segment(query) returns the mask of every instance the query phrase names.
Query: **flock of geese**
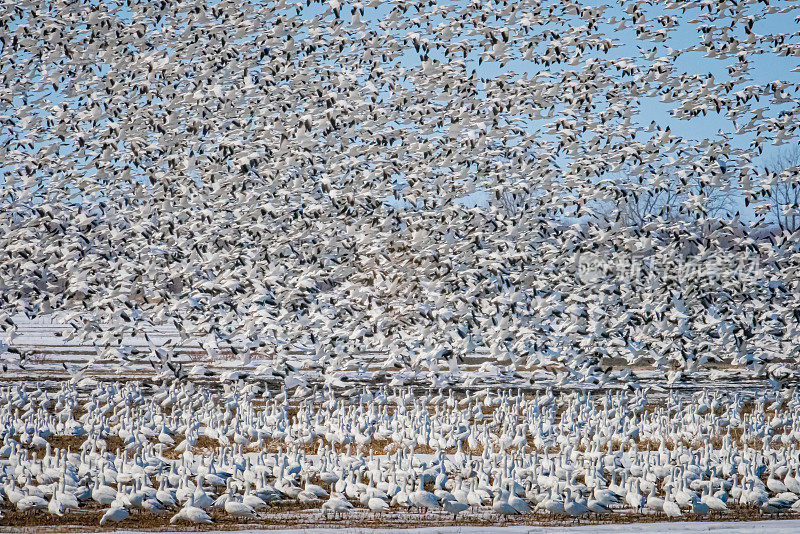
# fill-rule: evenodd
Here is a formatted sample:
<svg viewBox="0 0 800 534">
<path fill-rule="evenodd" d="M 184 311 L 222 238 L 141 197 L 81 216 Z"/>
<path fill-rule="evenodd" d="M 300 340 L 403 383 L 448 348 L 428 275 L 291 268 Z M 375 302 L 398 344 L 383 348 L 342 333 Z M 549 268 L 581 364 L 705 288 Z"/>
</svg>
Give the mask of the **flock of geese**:
<svg viewBox="0 0 800 534">
<path fill-rule="evenodd" d="M 589 519 L 640 513 L 669 518 L 719 516 L 750 511 L 770 516 L 800 512 L 800 421 L 794 416 L 800 407 L 798 391 L 748 397 L 738 393 L 704 392 L 653 399 L 644 392 L 611 391 L 601 394 L 541 392 L 529 395 L 515 389 L 462 394 L 438 391 L 416 394 L 410 389 L 366 388 L 339 396 L 324 388 L 294 407 L 252 384 L 211 391 L 186 382 L 156 387 L 130 383 L 107 383 L 84 394 L 66 382 L 54 392 L 21 385 L 0 388 L 0 514 L 21 513 L 32 517 L 63 516 L 101 509 L 100 526 L 147 514 L 171 523 L 210 523 L 215 513 L 238 520 L 256 520 L 292 503 L 335 518 L 357 513 L 378 515 L 407 512 L 445 516 L 512 519 L 516 516 Z M 51 446 L 68 437 L 76 439 L 70 447 Z"/>
<path fill-rule="evenodd" d="M 51 316 L 69 327 L 68 336 L 97 348 L 98 360 L 145 361 L 181 377 L 174 358 L 177 345 L 204 340 L 208 352 L 231 351 L 242 361 L 301 349 L 323 374 L 337 373 L 355 353 L 379 352 L 387 370 L 403 370 L 434 386 L 459 384 L 458 367 L 477 350 L 506 376 L 525 368 L 547 368 L 560 374 L 559 383 L 604 384 L 614 381 L 612 362 L 656 368 L 676 384 L 714 361 L 752 369 L 780 389 L 796 378 L 779 360 L 796 356 L 800 316 L 798 161 L 769 162 L 797 142 L 799 3 L 789 0 L 621 0 L 604 4 L 571 0 L 474 1 L 394 0 L 261 1 L 26 0 L 0 4 L 0 314 L 2 370 L 26 368 L 30 353 L 12 350 L 19 317 Z M 176 328 L 175 342 L 141 347 L 128 342 L 155 326 Z"/>
<path fill-rule="evenodd" d="M 53 391 L 32 382 L 0 387 L 0 515 L 37 519 L 101 511 L 102 526 L 139 515 L 192 524 L 231 518 L 253 520 L 289 506 L 340 517 L 359 513 L 508 518 L 537 514 L 578 520 L 643 513 L 673 518 L 749 513 L 776 515 L 800 511 L 800 428 L 796 362 L 800 340 L 800 99 L 800 3 L 793 0 L 621 0 L 605 3 L 570 0 L 190 0 L 21 0 L 0 5 L 0 371 L 27 372 L 33 353 L 14 344 L 21 318 L 50 317 L 67 328 L 62 337 L 95 348 L 96 357 Z M 662 375 L 668 387 L 693 377 L 747 368 L 772 387 L 751 397 L 736 393 L 648 396 L 630 370 Z M 223 388 L 197 387 L 176 354 L 201 339 L 207 353 L 233 355 Z M 76 386 L 99 360 L 153 366 L 159 385 L 103 381 L 89 391 Z M 462 370 L 479 355 L 483 373 L 531 390 L 545 371 L 559 388 L 615 389 L 595 395 L 482 389 Z M 373 365 L 372 387 L 353 388 L 351 377 Z M 154 342 L 147 332 L 174 327 L 175 337 Z M 268 357 L 273 360 L 246 378 L 240 368 Z M 278 380 L 285 390 L 274 396 L 262 383 Z M 356 361 L 353 355 L 367 353 L 377 361 Z"/>
</svg>

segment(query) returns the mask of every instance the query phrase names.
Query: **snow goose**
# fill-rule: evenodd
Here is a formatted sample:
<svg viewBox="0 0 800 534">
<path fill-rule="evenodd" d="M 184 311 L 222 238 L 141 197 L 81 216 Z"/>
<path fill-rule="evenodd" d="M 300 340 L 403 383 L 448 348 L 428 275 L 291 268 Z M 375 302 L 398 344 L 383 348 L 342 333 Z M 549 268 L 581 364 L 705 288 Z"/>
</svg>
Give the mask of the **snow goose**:
<svg viewBox="0 0 800 534">
<path fill-rule="evenodd" d="M 197 474 L 197 481 L 195 489 L 192 495 L 193 506 L 206 510 L 211 507 L 215 499 L 206 492 L 203 486 L 205 478 L 203 474 Z"/>
<path fill-rule="evenodd" d="M 57 490 L 54 493 L 58 500 L 62 511 L 79 508 L 79 502 L 77 497 L 73 490 L 68 490 L 66 482 L 67 477 L 66 475 L 62 477 Z"/>
<path fill-rule="evenodd" d="M 176 498 L 174 490 L 169 489 L 166 484 L 166 476 L 161 476 L 159 483 L 159 487 L 156 493 L 156 498 L 163 506 L 167 507 L 171 507 L 176 505 Z"/>
<path fill-rule="evenodd" d="M 56 492 L 54 492 L 49 502 L 47 507 L 48 511 L 51 515 L 59 516 L 59 517 L 63 516 L 63 507 L 59 499 Z"/>
<path fill-rule="evenodd" d="M 508 498 L 509 492 L 505 489 L 501 488 L 493 500 L 492 507 L 493 512 L 502 518 L 512 515 L 518 515 L 521 513 L 508 503 Z"/>
<path fill-rule="evenodd" d="M 102 515 L 100 522 L 100 526 L 105 525 L 108 521 L 112 522 L 117 523 L 129 517 L 130 514 L 127 509 L 121 506 L 117 505 L 113 505 Z"/>
<path fill-rule="evenodd" d="M 167 511 L 166 507 L 162 503 L 156 499 L 152 498 L 146 499 L 141 503 L 141 508 L 146 511 L 154 515 L 160 515 L 166 513 Z"/>
<path fill-rule="evenodd" d="M 367 502 L 367 506 L 373 513 L 373 518 L 380 513 L 385 513 L 389 511 L 389 506 L 386 501 L 379 497 L 374 496 L 369 498 Z"/>
<path fill-rule="evenodd" d="M 455 485 L 452 491 L 452 495 L 458 502 L 469 506 L 468 496 L 469 494 L 468 490 L 464 489 L 463 484 L 463 479 L 460 475 L 456 476 Z"/>
<path fill-rule="evenodd" d="M 657 514 L 663 512 L 664 499 L 660 498 L 655 495 L 655 488 L 654 484 L 651 488 L 648 496 L 645 503 L 645 507 L 649 510 Z"/>
<path fill-rule="evenodd" d="M 170 523 L 172 524 L 182 520 L 192 523 L 204 523 L 209 524 L 213 522 L 210 517 L 206 512 L 206 511 L 194 505 L 194 497 L 191 493 L 186 504 L 183 508 L 182 508 L 170 519 Z"/>
<path fill-rule="evenodd" d="M 110 505 L 117 498 L 117 490 L 105 484 L 104 480 L 100 477 L 95 480 L 95 483 L 92 489 L 91 496 L 92 500 L 102 505 Z"/>
<path fill-rule="evenodd" d="M 628 488 L 625 496 L 625 500 L 630 507 L 635 511 L 641 511 L 645 505 L 646 501 L 644 497 L 640 494 L 637 488 L 637 481 L 634 479 L 630 479 Z"/>
<path fill-rule="evenodd" d="M 671 485 L 667 485 L 666 490 L 666 494 L 662 508 L 666 516 L 670 518 L 680 517 L 682 515 L 679 507 L 676 502 L 672 498 L 672 489 Z"/>
<path fill-rule="evenodd" d="M 608 488 L 600 489 L 602 488 L 594 487 L 594 499 L 599 503 L 604 506 L 608 508 L 612 507 L 620 502 L 620 495 Z"/>
<path fill-rule="evenodd" d="M 455 500 L 446 500 L 442 502 L 442 508 L 448 513 L 453 514 L 453 519 L 456 520 L 459 513 L 460 513 L 469 508 L 469 505 Z"/>
<path fill-rule="evenodd" d="M 531 512 L 530 507 L 527 501 L 519 497 L 512 491 L 509 492 L 508 501 L 509 505 L 510 505 L 521 514 L 525 514 Z"/>
<path fill-rule="evenodd" d="M 296 499 L 301 503 L 307 504 L 310 503 L 315 503 L 320 501 L 320 498 L 314 493 L 308 490 L 303 489 L 297 494 Z"/>
<path fill-rule="evenodd" d="M 709 508 L 710 512 L 717 512 L 722 513 L 728 510 L 726 503 L 719 498 L 711 494 L 711 483 L 709 482 L 704 493 L 700 496 L 701 502 L 706 504 Z"/>
<path fill-rule="evenodd" d="M 306 473 L 305 478 L 304 490 L 311 493 L 320 498 L 326 498 L 329 496 L 327 491 L 319 485 L 310 483 L 310 477 Z"/>
<path fill-rule="evenodd" d="M 538 504 L 537 508 L 547 511 L 553 516 L 562 516 L 565 514 L 563 498 L 556 497 L 555 489 L 552 485 L 549 489 L 549 495 Z"/>
<path fill-rule="evenodd" d="M 759 509 L 762 514 L 771 515 L 778 515 L 789 510 L 791 503 L 785 500 L 778 498 L 774 497 L 762 503 Z"/>
<path fill-rule="evenodd" d="M 776 494 L 778 494 L 787 491 L 787 487 L 784 482 L 774 477 L 776 476 L 771 472 L 766 482 L 766 487 L 771 491 Z"/>
<path fill-rule="evenodd" d="M 582 517 L 586 516 L 590 510 L 582 500 L 577 498 L 575 499 L 572 498 L 572 489 L 569 487 L 565 488 L 564 509 L 565 513 L 579 520 Z"/>
<path fill-rule="evenodd" d="M 433 511 L 442 509 L 441 508 L 439 501 L 435 495 L 423 489 L 422 480 L 417 478 L 416 485 L 417 489 L 410 494 L 409 499 L 412 505 L 417 508 L 421 512 L 425 510 Z"/>
<path fill-rule="evenodd" d="M 240 519 L 244 518 L 247 519 L 251 519 L 255 517 L 255 510 L 250 506 L 241 501 L 237 501 L 234 496 L 232 485 L 228 484 L 228 498 L 223 505 L 225 512 L 235 518 Z"/>
<path fill-rule="evenodd" d="M 247 482 L 245 492 L 242 498 L 242 502 L 252 508 L 256 511 L 260 511 L 267 508 L 267 502 L 257 494 L 253 493 L 251 485 Z M 279 498 L 276 494 L 275 499 Z"/>
<path fill-rule="evenodd" d="M 598 516 L 604 515 L 608 514 L 612 512 L 610 505 L 606 505 L 604 501 L 597 498 L 597 488 L 595 488 L 594 493 L 594 498 L 588 499 L 586 506 L 592 512 Z"/>
<path fill-rule="evenodd" d="M 329 512 L 335 517 L 339 514 L 349 513 L 353 509 L 353 505 L 340 493 L 336 492 L 331 492 L 329 499 L 322 504 L 321 510 L 326 517 Z"/>
<path fill-rule="evenodd" d="M 797 478 L 797 468 L 795 467 L 794 469 L 790 469 L 787 473 L 783 481 L 784 484 L 787 490 L 800 496 L 800 479 Z M 792 474 L 794 471 L 794 477 Z"/>
<path fill-rule="evenodd" d="M 690 513 L 694 515 L 706 516 L 710 513 L 710 509 L 708 505 L 703 502 L 695 495 L 692 500 L 691 506 Z"/>
<path fill-rule="evenodd" d="M 40 510 L 48 509 L 48 501 L 42 497 L 37 495 L 27 495 L 17 500 L 16 505 L 17 509 L 21 512 L 35 511 Z"/>
<path fill-rule="evenodd" d="M 472 478 L 470 486 L 470 490 L 467 497 L 469 505 L 477 508 L 483 506 L 487 498 L 485 492 L 479 489 L 477 479 Z"/>
</svg>

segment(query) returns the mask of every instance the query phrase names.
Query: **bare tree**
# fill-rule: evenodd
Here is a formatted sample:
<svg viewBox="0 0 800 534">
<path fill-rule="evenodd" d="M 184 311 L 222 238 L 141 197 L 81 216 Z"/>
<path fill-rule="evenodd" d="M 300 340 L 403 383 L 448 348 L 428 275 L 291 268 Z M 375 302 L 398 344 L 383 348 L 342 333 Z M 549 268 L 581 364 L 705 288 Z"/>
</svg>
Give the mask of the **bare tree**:
<svg viewBox="0 0 800 534">
<path fill-rule="evenodd" d="M 620 205 L 619 209 L 622 217 L 630 226 L 641 226 L 654 217 L 660 217 L 667 220 L 677 220 L 681 218 L 680 205 L 685 195 L 677 187 L 655 188 L 646 187 L 634 187 Z"/>
<path fill-rule="evenodd" d="M 766 162 L 766 169 L 765 180 L 771 182 L 768 187 L 769 193 L 767 200 L 770 214 L 780 229 L 794 232 L 800 229 L 800 185 L 797 180 L 800 176 L 800 147 L 794 147 L 770 157 Z"/>
<path fill-rule="evenodd" d="M 669 221 L 690 220 L 699 213 L 703 213 L 705 217 L 724 218 L 732 215 L 736 204 L 735 199 L 737 193 L 735 189 L 721 185 L 711 185 L 696 176 L 685 176 L 672 169 L 653 170 L 648 176 L 638 176 L 628 175 L 620 176 L 615 179 L 618 189 L 624 193 L 610 207 L 610 211 L 614 213 L 618 211 L 623 220 L 630 226 L 643 226 L 649 219 L 656 218 Z"/>
</svg>

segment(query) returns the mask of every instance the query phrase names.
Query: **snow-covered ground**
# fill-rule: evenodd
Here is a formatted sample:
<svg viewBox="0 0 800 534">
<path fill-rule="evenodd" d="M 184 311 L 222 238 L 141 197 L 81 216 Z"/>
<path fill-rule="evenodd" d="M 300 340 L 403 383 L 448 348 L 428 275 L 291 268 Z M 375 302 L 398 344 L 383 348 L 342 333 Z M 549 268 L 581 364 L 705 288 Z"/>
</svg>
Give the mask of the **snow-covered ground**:
<svg viewBox="0 0 800 534">
<path fill-rule="evenodd" d="M 242 530 L 230 531 L 231 534 L 370 534 L 379 532 L 383 534 L 556 534 L 560 533 L 577 534 L 676 534 L 712 532 L 716 534 L 750 534 L 760 531 L 770 534 L 795 534 L 800 532 L 800 520 L 774 520 L 772 521 L 746 522 L 687 522 L 665 523 L 645 523 L 602 525 L 591 525 L 547 527 L 528 526 L 492 527 L 472 527 L 468 526 L 438 527 L 403 529 L 366 529 L 362 528 L 267 530 Z M 117 534 L 133 534 L 137 531 L 120 532 Z M 222 531 L 207 534 L 224 534 Z"/>
<path fill-rule="evenodd" d="M 11 345 L 27 355 L 23 363 L 16 353 L 7 352 L 0 335 L 0 361 L 4 366 L 0 382 L 26 380 L 71 380 L 81 387 L 94 388 L 97 380 L 151 379 L 172 376 L 177 365 L 186 378 L 207 384 L 230 383 L 243 379 L 261 382 L 269 378 L 273 363 L 269 355 L 258 355 L 245 363 L 218 349 L 206 339 L 181 342 L 176 330 L 168 327 L 150 330 L 150 343 L 143 336 L 123 338 L 123 345 L 137 348 L 141 356 L 129 359 L 98 357 L 98 349 L 74 339 L 67 341 L 68 328 L 45 317 L 30 320 L 22 316 L 15 316 L 19 329 Z M 385 365 L 387 357 L 378 353 L 353 354 L 347 368 L 322 373 L 312 354 L 292 350 L 287 361 L 296 368 L 295 379 L 286 385 L 288 390 L 300 384 L 325 384 L 335 387 L 384 383 L 392 385 L 455 387 L 469 389 L 490 387 L 536 389 L 555 387 L 570 389 L 596 389 L 592 383 L 563 383 L 552 370 L 541 368 L 519 369 L 511 374 L 486 354 L 476 352 L 466 358 L 456 374 L 441 370 L 436 376 L 424 371 L 416 372 Z M 667 383 L 663 371 L 646 368 L 624 369 L 604 387 L 627 389 L 629 378 L 634 378 L 641 386 L 652 388 L 654 393 L 668 388 L 692 390 L 702 388 L 738 390 L 764 388 L 764 380 L 755 376 L 752 369 L 737 367 L 726 367 L 710 370 L 701 370 L 686 376 L 679 382 Z M 151 351 L 152 346 L 174 346 L 171 358 L 172 368 L 165 367 Z"/>
</svg>

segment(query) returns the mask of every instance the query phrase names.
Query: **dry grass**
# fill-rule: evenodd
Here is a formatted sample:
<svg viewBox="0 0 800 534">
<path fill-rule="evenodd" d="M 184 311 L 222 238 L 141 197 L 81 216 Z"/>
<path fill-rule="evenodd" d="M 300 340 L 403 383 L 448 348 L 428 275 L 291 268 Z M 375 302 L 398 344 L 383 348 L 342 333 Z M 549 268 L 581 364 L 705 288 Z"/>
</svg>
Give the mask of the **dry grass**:
<svg viewBox="0 0 800 534">
<path fill-rule="evenodd" d="M 395 509 L 390 513 L 375 517 L 359 506 L 357 511 L 339 519 L 327 518 L 316 512 L 320 505 L 304 505 L 294 502 L 276 503 L 255 519 L 246 521 L 235 519 L 220 511 L 211 511 L 213 523 L 209 525 L 188 525 L 184 523 L 169 525 L 169 520 L 173 512 L 158 516 L 146 513 L 135 512 L 127 519 L 117 524 L 99 527 L 99 522 L 105 510 L 96 505 L 90 505 L 85 509 L 67 514 L 63 519 L 46 514 L 24 514 L 6 505 L 2 509 L 4 516 L 0 521 L 0 527 L 15 529 L 25 528 L 27 532 L 50 532 L 56 527 L 62 530 L 67 524 L 70 531 L 109 531 L 121 528 L 148 531 L 170 530 L 187 531 L 275 529 L 275 528 L 324 526 L 367 529 L 406 528 L 432 526 L 480 526 L 489 527 L 497 525 L 500 519 L 486 511 L 462 514 L 457 521 L 453 521 L 451 516 L 440 513 L 426 513 L 421 515 Z M 594 519 L 583 520 L 582 524 L 612 524 L 655 523 L 669 520 L 662 515 L 623 512 L 615 513 L 600 520 Z M 505 519 L 502 524 L 510 526 L 564 526 L 576 523 L 572 519 L 537 513 Z M 688 521 L 748 521 L 764 519 L 763 515 L 754 509 L 731 506 L 727 513 L 705 517 L 685 516 Z M 787 519 L 797 517 L 787 514 L 778 518 Z"/>
<path fill-rule="evenodd" d="M 77 436 L 73 435 L 67 436 L 62 436 L 51 435 L 47 439 L 53 449 L 68 449 L 71 451 L 75 451 L 79 450 L 88 437 L 86 436 Z"/>
<path fill-rule="evenodd" d="M 316 454 L 320 444 L 339 453 L 344 452 L 382 455 L 395 453 L 402 448 L 408 448 L 409 442 L 400 443 L 385 439 L 380 440 L 374 439 L 364 445 L 338 443 L 333 445 L 318 435 L 312 442 L 300 443 L 292 438 L 278 439 L 269 439 L 257 445 L 252 443 L 247 449 L 251 451 L 261 451 L 272 454 L 282 451 L 298 449 L 308 454 Z M 682 439 L 678 443 L 690 449 L 699 449 L 709 443 L 715 449 L 721 448 L 727 435 L 735 443 L 742 447 L 745 443 L 742 428 L 730 427 L 721 432 L 692 439 Z M 636 438 L 636 440 L 612 440 L 613 450 L 630 450 L 634 443 L 638 450 L 656 451 L 662 446 L 661 440 Z M 87 438 L 76 436 L 51 436 L 48 440 L 54 449 L 78 450 Z M 195 452 L 212 451 L 220 447 L 219 441 L 201 435 L 193 449 Z M 482 400 L 477 400 L 484 416 L 483 422 L 490 424 L 499 420 L 497 409 L 494 405 L 485 406 Z M 108 436 L 105 441 L 106 451 L 115 452 L 124 447 L 123 441 L 117 436 Z M 740 406 L 729 408 L 741 413 L 752 414 L 765 407 L 749 401 Z M 659 411 L 672 409 L 661 403 L 651 403 L 644 409 L 642 417 L 652 417 Z M 536 446 L 532 435 L 528 435 L 523 447 L 524 452 L 544 454 L 545 448 Z M 474 448 L 469 448 L 465 440 L 462 444 L 462 453 L 477 456 L 484 454 L 483 444 L 479 442 Z M 774 430 L 771 448 L 776 450 L 786 446 L 776 438 L 788 430 L 780 426 Z M 287 418 L 295 424 L 298 420 L 298 415 L 303 407 L 292 405 L 286 409 Z M 417 454 L 436 454 L 439 448 L 418 444 L 413 448 Z M 745 441 L 747 446 L 758 449 L 764 447 L 763 439 L 750 438 Z M 172 448 L 165 448 L 164 453 L 165 458 L 175 459 L 181 456 Z M 74 416 L 79 417 L 87 411 L 80 405 L 74 409 Z M 668 439 L 663 445 L 669 450 L 674 450 L 677 444 Z M 560 419 L 566 407 L 566 403 L 559 403 L 557 410 Z M 561 447 L 557 445 L 546 448 L 548 453 L 557 453 Z M 457 447 L 448 447 L 442 452 L 455 455 Z M 576 447 L 585 453 L 587 446 L 585 441 Z M 175 443 L 180 443 L 185 436 L 175 435 Z M 390 412 L 398 408 L 390 404 L 387 408 Z M 41 453 L 28 447 L 38 458 Z M 172 410 L 165 409 L 160 411 L 166 415 Z M 601 450 L 607 450 L 607 444 L 601 444 Z M 514 452 L 515 447 L 508 447 L 507 452 Z M 720 414 L 725 410 L 721 407 L 715 411 Z M 495 445 L 493 453 L 499 451 L 499 446 Z M 153 437 L 151 443 L 158 443 Z M 215 397 L 214 402 L 220 401 Z"/>
<path fill-rule="evenodd" d="M 85 405 L 77 405 L 73 411 L 73 418 L 78 421 L 81 417 L 87 413 L 87 408 L 86 410 Z"/>
<path fill-rule="evenodd" d="M 214 450 L 220 447 L 219 441 L 213 438 L 204 435 L 202 436 L 198 436 L 197 440 L 193 448 L 199 450 Z"/>
<path fill-rule="evenodd" d="M 112 435 L 105 438 L 106 449 L 107 451 L 116 453 L 117 450 L 122 450 L 126 447 L 123 439 L 116 435 Z"/>
</svg>

